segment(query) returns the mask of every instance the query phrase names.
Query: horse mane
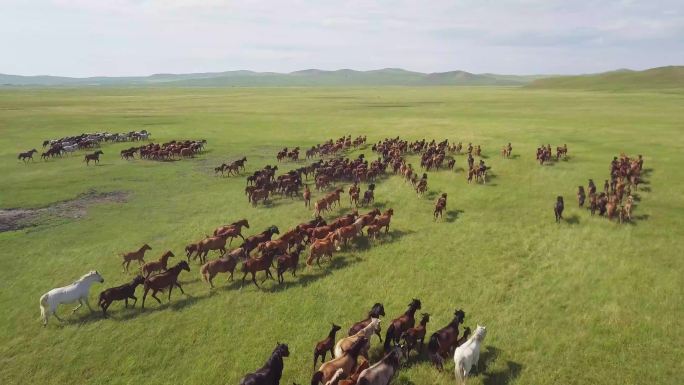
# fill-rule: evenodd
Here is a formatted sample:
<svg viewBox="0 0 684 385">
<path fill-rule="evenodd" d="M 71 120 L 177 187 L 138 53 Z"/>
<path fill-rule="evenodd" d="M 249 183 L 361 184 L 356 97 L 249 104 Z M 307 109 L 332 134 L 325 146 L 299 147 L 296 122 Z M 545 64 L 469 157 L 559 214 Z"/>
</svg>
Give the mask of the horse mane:
<svg viewBox="0 0 684 385">
<path fill-rule="evenodd" d="M 74 285 L 83 281 L 87 278 L 95 274 L 100 274 L 95 270 L 91 271 L 89 271 L 89 272 L 81 276 L 80 278 L 73 282 Z"/>
</svg>

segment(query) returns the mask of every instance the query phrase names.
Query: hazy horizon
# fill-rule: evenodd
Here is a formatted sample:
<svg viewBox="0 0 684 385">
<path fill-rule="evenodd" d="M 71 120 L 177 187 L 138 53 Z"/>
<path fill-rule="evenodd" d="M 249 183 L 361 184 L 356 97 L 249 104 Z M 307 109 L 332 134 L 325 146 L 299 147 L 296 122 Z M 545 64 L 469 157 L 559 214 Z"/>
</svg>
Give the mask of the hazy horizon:
<svg viewBox="0 0 684 385">
<path fill-rule="evenodd" d="M 188 0 L 114 0 L 97 2 L 89 0 L 2 0 L 3 11 L 0 15 L 0 41 L 6 54 L 0 65 L 0 73 L 15 75 L 43 75 L 77 77 L 107 76 L 112 77 L 235 71 L 242 70 L 285 73 L 308 69 L 332 70 L 352 69 L 361 71 L 394 68 L 426 73 L 455 71 L 518 75 L 599 73 L 623 68 L 638 70 L 684 63 L 684 4 L 675 0 L 650 1 L 624 0 L 566 2 L 559 0 L 446 1 L 357 1 L 343 2 L 299 0 L 275 2 L 262 1 Z"/>
</svg>

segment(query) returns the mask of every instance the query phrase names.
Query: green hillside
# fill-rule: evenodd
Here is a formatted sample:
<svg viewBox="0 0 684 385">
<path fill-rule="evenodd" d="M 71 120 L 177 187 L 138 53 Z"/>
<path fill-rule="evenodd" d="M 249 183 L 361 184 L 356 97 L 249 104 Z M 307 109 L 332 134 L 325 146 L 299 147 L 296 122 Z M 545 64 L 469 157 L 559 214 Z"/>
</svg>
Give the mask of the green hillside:
<svg viewBox="0 0 684 385">
<path fill-rule="evenodd" d="M 538 79 L 527 85 L 528 88 L 551 89 L 573 89 L 596 90 L 613 90 L 617 91 L 624 90 L 675 89 L 684 89 L 684 66 L 667 66 L 640 71 L 620 70 L 598 74 L 574 76 L 563 76 Z"/>
</svg>

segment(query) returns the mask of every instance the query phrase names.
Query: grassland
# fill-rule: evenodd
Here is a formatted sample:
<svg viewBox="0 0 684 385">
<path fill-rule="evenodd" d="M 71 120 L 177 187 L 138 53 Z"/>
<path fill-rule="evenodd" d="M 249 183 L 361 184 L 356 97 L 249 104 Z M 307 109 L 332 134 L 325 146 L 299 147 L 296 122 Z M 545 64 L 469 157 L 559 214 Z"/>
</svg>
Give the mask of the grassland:
<svg viewBox="0 0 684 385">
<path fill-rule="evenodd" d="M 384 302 L 389 319 L 403 312 L 411 297 L 421 298 L 424 311 L 432 314 L 429 331 L 445 325 L 456 307 L 466 310 L 466 325 L 487 324 L 486 370 L 468 384 L 680 384 L 684 382 L 684 271 L 682 263 L 684 202 L 683 140 L 684 96 L 676 93 L 606 93 L 541 91 L 507 88 L 352 88 L 348 89 L 102 89 L 0 90 L 0 208 L 36 208 L 71 199 L 88 191 L 127 191 L 127 202 L 92 205 L 82 219 L 49 218 L 39 226 L 0 234 L 0 384 L 236 384 L 242 375 L 260 366 L 278 341 L 289 343 L 292 355 L 286 360 L 283 384 L 310 382 L 313 343 L 326 335 L 331 321 L 347 326 L 364 316 L 372 302 Z M 213 165 L 247 155 L 249 171 L 274 162 L 275 151 L 284 146 L 305 146 L 344 134 L 366 134 L 370 142 L 392 136 L 458 140 L 482 145 L 494 175 L 488 186 L 466 185 L 463 173 L 431 172 L 428 197 L 420 199 L 396 176 L 377 183 L 377 207 L 396 209 L 389 237 L 371 244 L 362 239 L 324 269 L 305 269 L 281 287 L 269 281 L 262 291 L 220 279 L 213 293 L 199 278 L 197 265 L 180 277 L 189 296 L 174 295 L 171 305 L 151 302 L 144 312 L 113 304 L 109 320 L 82 310 L 63 323 L 40 327 L 38 297 L 49 289 L 67 284 L 90 269 L 99 269 L 106 281 L 91 291 L 91 303 L 101 289 L 128 281 L 132 277 L 121 272 L 118 254 L 149 242 L 153 259 L 169 248 L 180 256 L 183 247 L 223 223 L 248 217 L 253 234 L 274 223 L 284 230 L 311 217 L 301 202 L 277 199 L 266 207 L 251 208 L 243 195 L 244 178 L 214 178 Z M 157 142 L 177 138 L 207 138 L 208 152 L 194 160 L 163 163 L 121 160 L 117 152 L 130 144 L 106 145 L 101 166 L 85 167 L 80 156 L 25 165 L 15 159 L 18 152 L 39 146 L 43 139 L 91 131 L 125 131 L 147 128 Z M 611 156 L 623 152 L 644 154 L 647 185 L 639 192 L 634 224 L 618 225 L 574 207 L 575 186 L 606 177 Z M 424 361 L 412 361 L 394 382 L 398 384 L 453 384 L 452 364 L 441 374 Z M 569 144 L 570 160 L 543 167 L 534 162 L 534 149 L 539 143 Z M 431 217 L 434 193 L 449 192 L 449 210 L 446 221 L 434 224 Z M 566 196 L 568 221 L 556 226 L 551 209 L 556 195 Z M 500 146 L 511 141 L 515 159 L 499 159 Z M 379 356 L 375 339 L 373 357 Z"/>
<path fill-rule="evenodd" d="M 550 89 L 563 90 L 561 89 L 616 91 L 652 91 L 661 92 L 667 90 L 680 93 L 684 88 L 684 66 L 667 66 L 638 71 L 620 70 L 603 73 L 586 75 L 547 77 L 535 80 L 525 87 L 540 89 Z"/>
</svg>

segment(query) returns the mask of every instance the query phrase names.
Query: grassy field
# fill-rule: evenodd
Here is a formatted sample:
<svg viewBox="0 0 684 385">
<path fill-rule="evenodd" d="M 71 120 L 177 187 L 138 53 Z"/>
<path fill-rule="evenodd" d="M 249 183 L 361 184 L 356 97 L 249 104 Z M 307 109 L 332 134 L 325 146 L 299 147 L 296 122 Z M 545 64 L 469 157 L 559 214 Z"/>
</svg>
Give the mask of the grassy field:
<svg viewBox="0 0 684 385">
<path fill-rule="evenodd" d="M 100 89 L 0 90 L 0 208 L 39 208 L 90 192 L 125 192 L 127 201 L 93 204 L 82 218 L 46 217 L 36 226 L 0 234 L 0 384 L 236 384 L 244 374 L 262 365 L 278 340 L 290 344 L 282 384 L 309 384 L 314 342 L 326 336 L 331 321 L 345 329 L 363 317 L 373 302 L 384 302 L 388 320 L 402 313 L 411 298 L 419 298 L 432 317 L 428 333 L 448 323 L 455 308 L 466 310 L 466 325 L 486 324 L 485 372 L 469 380 L 469 384 L 684 384 L 684 264 L 680 256 L 684 243 L 684 182 L 682 126 L 684 119 L 684 94 L 559 92 L 503 88 L 352 88 L 348 89 Z M 377 242 L 359 241 L 323 268 L 302 269 L 297 280 L 287 275 L 284 286 L 268 281 L 262 290 L 217 278 L 218 288 L 212 291 L 199 278 L 198 265 L 180 275 L 188 297 L 175 292 L 171 304 L 150 302 L 144 312 L 114 304 L 107 320 L 84 309 L 72 316 L 66 306 L 60 310 L 68 322 L 40 327 L 38 298 L 49 289 L 68 284 L 92 268 L 100 270 L 106 282 L 91 289 L 92 304 L 100 290 L 129 281 L 133 275 L 122 273 L 117 253 L 136 249 L 147 241 L 152 247 L 148 260 L 169 249 L 181 256 L 184 245 L 199 239 L 218 225 L 248 217 L 252 235 L 275 223 L 282 231 L 312 217 L 299 200 L 275 199 L 270 205 L 251 208 L 243 194 L 245 179 L 214 177 L 213 166 L 246 155 L 248 172 L 275 162 L 275 152 L 284 146 L 306 146 L 345 134 L 367 134 L 370 143 L 386 137 L 451 139 L 481 144 L 494 176 L 488 185 L 467 185 L 463 172 L 429 172 L 429 195 L 421 199 L 395 175 L 377 183 L 376 206 L 395 209 L 390 235 Z M 40 145 L 44 139 L 93 131 L 126 131 L 147 128 L 155 140 L 207 138 L 207 152 L 196 159 L 176 162 L 122 161 L 117 152 L 130 144 L 105 145 L 101 165 L 86 167 L 80 156 L 26 165 L 16 159 L 17 153 Z M 578 184 L 606 179 L 610 159 L 621 152 L 645 155 L 645 190 L 638 192 L 634 224 L 618 225 L 577 208 L 574 196 Z M 422 359 L 412 359 L 393 382 L 397 384 L 454 384 L 452 360 L 441 374 Z M 533 158 L 539 143 L 569 144 L 569 161 L 540 167 Z M 431 215 L 435 195 L 449 193 L 449 209 L 444 222 L 433 223 Z M 555 225 L 552 208 L 556 195 L 565 195 L 567 222 Z M 502 145 L 511 141 L 515 158 L 503 161 L 498 155 Z M 374 338 L 372 356 L 378 359 L 380 345 Z M 372 155 L 370 148 L 353 152 Z M 457 168 L 466 162 L 460 155 Z"/>
</svg>

